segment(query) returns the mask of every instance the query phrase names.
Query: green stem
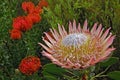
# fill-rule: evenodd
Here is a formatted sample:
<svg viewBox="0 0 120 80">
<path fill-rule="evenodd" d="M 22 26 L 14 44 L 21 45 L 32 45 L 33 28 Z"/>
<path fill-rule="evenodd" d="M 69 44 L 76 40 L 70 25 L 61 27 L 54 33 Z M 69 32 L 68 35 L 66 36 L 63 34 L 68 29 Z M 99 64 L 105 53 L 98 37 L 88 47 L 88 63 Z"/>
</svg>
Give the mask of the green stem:
<svg viewBox="0 0 120 80">
<path fill-rule="evenodd" d="M 107 77 L 109 75 L 101 75 L 98 77 Z"/>
<path fill-rule="evenodd" d="M 66 70 L 66 72 L 67 72 L 75 76 L 76 76 L 74 73 L 69 70 Z"/>
<path fill-rule="evenodd" d="M 104 74 L 110 67 L 109 65 L 104 71 L 91 78 L 90 80 L 94 80 L 94 78 L 99 77 L 104 77 L 108 75 L 101 75 Z"/>
</svg>

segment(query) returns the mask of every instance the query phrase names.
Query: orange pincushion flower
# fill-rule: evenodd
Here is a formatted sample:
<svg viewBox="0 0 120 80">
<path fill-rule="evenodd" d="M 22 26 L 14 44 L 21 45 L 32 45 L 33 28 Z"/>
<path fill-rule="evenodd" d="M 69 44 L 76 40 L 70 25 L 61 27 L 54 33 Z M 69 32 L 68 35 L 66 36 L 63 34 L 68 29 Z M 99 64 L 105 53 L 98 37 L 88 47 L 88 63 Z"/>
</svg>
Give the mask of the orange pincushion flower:
<svg viewBox="0 0 120 80">
<path fill-rule="evenodd" d="M 21 30 L 22 23 L 21 23 L 23 19 L 24 21 L 24 17 L 23 16 L 19 16 L 19 17 L 13 19 L 13 28 L 20 30 Z"/>
<path fill-rule="evenodd" d="M 41 16 L 40 15 L 42 12 L 42 10 L 40 6 L 35 6 L 34 3 L 30 2 L 23 2 L 22 5 L 22 9 L 29 14 L 26 16 L 20 16 L 16 18 L 13 19 L 13 25 L 12 23 L 13 29 L 20 31 L 26 31 L 31 29 L 34 22 L 35 23 L 39 23 L 37 22 L 41 21 Z M 17 39 L 21 38 L 21 37 L 20 33 L 18 38 L 18 35 L 17 37 L 13 36 L 16 35 L 11 33 L 11 38 Z"/>
<path fill-rule="evenodd" d="M 13 19 L 13 28 L 16 29 L 23 31 L 24 31 L 28 30 L 32 28 L 32 23 L 31 19 L 25 16 L 20 16 L 18 17 Z"/>
<path fill-rule="evenodd" d="M 32 20 L 28 17 L 26 16 L 25 15 L 24 20 L 22 23 L 22 31 L 26 31 L 31 29 L 33 24 Z"/>
<path fill-rule="evenodd" d="M 115 50 L 115 48 L 111 46 L 113 42 L 114 38 L 115 40 L 115 35 L 112 35 L 112 33 L 109 33 L 110 28 L 108 28 L 104 33 L 104 28 L 103 30 L 101 23 L 98 27 L 96 22 L 91 30 L 87 27 L 87 19 L 84 23 L 83 27 L 82 29 L 79 22 L 78 27 L 77 27 L 75 19 L 73 23 L 70 22 L 69 25 L 69 31 L 67 32 L 63 26 L 58 25 L 58 29 L 59 31 L 58 33 L 56 29 L 50 29 L 50 31 L 52 34 L 52 36 L 48 33 L 45 32 L 45 35 L 46 35 L 48 39 L 47 38 L 46 40 L 44 35 L 43 40 L 44 41 L 46 45 L 39 43 L 45 50 L 42 51 L 42 55 L 45 56 L 50 59 L 53 63 L 58 65 L 64 68 L 75 69 L 84 69 L 90 67 L 91 65 L 95 65 L 95 64 L 108 58 L 113 50 Z"/>
<path fill-rule="evenodd" d="M 33 23 L 37 23 L 41 21 L 41 16 L 38 14 L 34 13 L 32 14 L 28 14 L 28 17 L 31 18 L 31 19 Z"/>
<path fill-rule="evenodd" d="M 41 0 L 38 4 L 38 5 L 40 8 L 47 7 L 48 6 L 48 2 L 45 0 Z"/>
<path fill-rule="evenodd" d="M 41 63 L 39 58 L 34 56 L 30 56 L 28 57 L 27 57 L 23 59 L 22 60 L 19 66 L 19 70 L 24 74 L 27 75 L 31 75 L 37 71 L 38 71 L 41 66 Z"/>
<path fill-rule="evenodd" d="M 25 12 L 30 13 L 32 13 L 35 7 L 34 3 L 30 2 L 23 2 L 22 4 L 22 8 Z"/>
<path fill-rule="evenodd" d="M 21 35 L 23 34 L 20 33 L 22 32 L 16 29 L 13 29 L 10 31 L 11 35 L 10 34 L 11 39 L 21 39 Z"/>
<path fill-rule="evenodd" d="M 41 14 L 43 10 L 38 6 L 36 6 L 32 12 L 34 15 L 34 13 L 39 14 Z"/>
</svg>

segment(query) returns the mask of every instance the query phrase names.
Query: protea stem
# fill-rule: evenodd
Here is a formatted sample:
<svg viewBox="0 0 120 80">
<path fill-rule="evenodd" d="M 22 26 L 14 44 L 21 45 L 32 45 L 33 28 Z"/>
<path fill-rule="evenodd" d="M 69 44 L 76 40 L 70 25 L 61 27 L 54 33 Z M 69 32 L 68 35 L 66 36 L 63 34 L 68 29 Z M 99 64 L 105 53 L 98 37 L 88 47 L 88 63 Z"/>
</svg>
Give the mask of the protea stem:
<svg viewBox="0 0 120 80">
<path fill-rule="evenodd" d="M 110 67 L 109 65 L 104 71 L 92 77 L 90 80 L 93 80 L 98 77 L 106 77 L 108 75 L 101 75 L 104 74 Z"/>
<path fill-rule="evenodd" d="M 85 73 L 82 77 L 82 80 L 88 80 L 88 78 L 86 74 Z"/>
</svg>

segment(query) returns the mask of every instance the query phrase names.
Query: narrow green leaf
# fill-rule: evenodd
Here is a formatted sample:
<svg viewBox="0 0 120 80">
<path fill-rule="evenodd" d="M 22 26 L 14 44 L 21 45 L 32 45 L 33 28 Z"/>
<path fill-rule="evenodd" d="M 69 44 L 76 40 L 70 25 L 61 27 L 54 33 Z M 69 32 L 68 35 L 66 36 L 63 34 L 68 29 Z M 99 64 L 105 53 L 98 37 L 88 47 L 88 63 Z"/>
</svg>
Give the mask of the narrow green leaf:
<svg viewBox="0 0 120 80">
<path fill-rule="evenodd" d="M 110 77 L 112 79 L 116 80 L 120 80 L 120 71 L 114 71 L 112 72 L 111 72 L 107 74 L 109 78 Z"/>
<path fill-rule="evenodd" d="M 66 73 L 65 69 L 58 67 L 54 64 L 53 64 L 49 63 L 51 64 L 46 64 L 43 68 L 43 72 L 42 70 L 43 75 L 49 74 L 48 75 L 50 74 L 53 75 L 58 75 L 59 76 L 63 74 L 65 71 Z"/>
<path fill-rule="evenodd" d="M 119 61 L 119 58 L 117 57 L 113 57 L 109 58 L 109 59 L 102 62 L 100 64 L 101 67 L 106 67 L 114 64 Z"/>
<path fill-rule="evenodd" d="M 45 78 L 45 80 L 58 80 L 56 77 L 52 76 L 50 76 L 46 75 Z"/>
</svg>

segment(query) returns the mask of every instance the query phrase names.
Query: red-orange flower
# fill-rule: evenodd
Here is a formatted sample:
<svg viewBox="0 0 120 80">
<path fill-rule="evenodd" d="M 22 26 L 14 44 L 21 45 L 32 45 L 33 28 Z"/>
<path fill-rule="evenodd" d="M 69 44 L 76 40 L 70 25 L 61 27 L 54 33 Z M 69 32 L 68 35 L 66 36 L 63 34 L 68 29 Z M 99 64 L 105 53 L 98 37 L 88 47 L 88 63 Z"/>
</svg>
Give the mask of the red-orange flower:
<svg viewBox="0 0 120 80">
<path fill-rule="evenodd" d="M 13 19 L 13 28 L 16 29 L 21 30 L 19 31 L 24 31 L 28 30 L 32 28 L 32 23 L 31 19 L 25 16 L 20 16 L 18 17 Z"/>
<path fill-rule="evenodd" d="M 37 6 L 36 6 L 32 12 L 34 15 L 34 13 L 39 14 L 43 13 L 42 12 L 42 11 L 41 7 Z"/>
<path fill-rule="evenodd" d="M 25 31 L 30 30 L 32 27 L 33 23 L 31 19 L 28 17 L 26 16 L 25 15 L 24 20 L 22 23 L 22 30 Z"/>
<path fill-rule="evenodd" d="M 28 14 L 28 17 L 31 18 L 31 19 L 33 23 L 37 23 L 41 21 L 41 16 L 38 14 L 34 13 L 32 14 Z"/>
<path fill-rule="evenodd" d="M 20 33 L 22 32 L 16 29 L 13 29 L 10 31 L 11 35 L 10 34 L 11 39 L 21 39 L 21 35 L 23 34 Z"/>
<path fill-rule="evenodd" d="M 21 30 L 22 23 L 21 25 L 21 23 L 24 18 L 23 16 L 19 16 L 19 17 L 13 19 L 13 28 L 20 30 Z"/>
<path fill-rule="evenodd" d="M 21 62 L 19 66 L 19 70 L 24 74 L 27 75 L 31 75 L 37 71 L 41 66 L 41 63 L 39 58 L 34 56 L 30 56 L 25 58 L 21 61 Z"/>
<path fill-rule="evenodd" d="M 42 7 L 47 7 L 48 6 L 48 2 L 45 0 L 41 0 L 38 4 L 39 7 L 44 8 Z"/>
<path fill-rule="evenodd" d="M 22 8 L 25 12 L 30 13 L 32 13 L 35 7 L 34 3 L 30 2 L 23 2 L 22 4 Z"/>
</svg>

